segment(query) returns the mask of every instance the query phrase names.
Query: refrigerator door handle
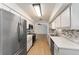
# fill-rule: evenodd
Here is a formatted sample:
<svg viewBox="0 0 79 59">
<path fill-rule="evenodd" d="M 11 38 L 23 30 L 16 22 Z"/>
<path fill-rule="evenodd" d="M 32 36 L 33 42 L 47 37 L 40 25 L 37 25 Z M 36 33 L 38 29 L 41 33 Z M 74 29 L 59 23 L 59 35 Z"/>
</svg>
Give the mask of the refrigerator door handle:
<svg viewBox="0 0 79 59">
<path fill-rule="evenodd" d="M 22 41 L 21 40 L 20 35 L 20 24 L 19 22 L 17 27 L 18 37 L 18 42 Z"/>
</svg>

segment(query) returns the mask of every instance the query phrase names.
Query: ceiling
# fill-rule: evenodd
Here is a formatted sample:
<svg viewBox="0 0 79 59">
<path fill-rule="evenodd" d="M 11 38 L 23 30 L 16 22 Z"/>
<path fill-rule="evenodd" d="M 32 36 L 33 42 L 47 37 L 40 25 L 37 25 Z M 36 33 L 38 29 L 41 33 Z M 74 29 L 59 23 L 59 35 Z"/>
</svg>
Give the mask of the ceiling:
<svg viewBox="0 0 79 59">
<path fill-rule="evenodd" d="M 49 21 L 49 19 L 53 11 L 55 4 L 56 3 L 44 3 L 40 4 L 41 6 L 42 16 L 40 17 L 37 16 L 37 14 L 32 5 L 32 3 L 17 3 L 17 4 L 29 17 L 35 21 L 37 21 L 41 19 L 42 20 Z"/>
</svg>

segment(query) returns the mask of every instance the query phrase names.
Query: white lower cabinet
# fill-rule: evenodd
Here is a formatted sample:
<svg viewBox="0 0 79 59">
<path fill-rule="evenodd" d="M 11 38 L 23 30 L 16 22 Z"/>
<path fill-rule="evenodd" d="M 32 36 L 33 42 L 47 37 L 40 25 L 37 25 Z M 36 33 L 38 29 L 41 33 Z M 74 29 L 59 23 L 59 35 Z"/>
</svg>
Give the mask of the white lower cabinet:
<svg viewBox="0 0 79 59">
<path fill-rule="evenodd" d="M 54 42 L 54 55 L 79 55 L 79 50 L 70 49 L 57 47 L 57 46 Z"/>
<path fill-rule="evenodd" d="M 28 52 L 31 47 L 32 45 L 32 35 L 27 35 L 27 50 Z"/>
<path fill-rule="evenodd" d="M 79 50 L 69 49 L 60 48 L 59 51 L 59 55 L 79 55 Z"/>
<path fill-rule="evenodd" d="M 59 49 L 55 43 L 54 44 L 54 55 L 58 55 Z"/>
<path fill-rule="evenodd" d="M 77 44 L 73 42 L 64 37 L 58 37 L 58 36 L 50 36 L 51 39 L 52 41 L 51 42 L 53 42 L 52 47 L 51 48 L 52 50 L 51 51 L 54 55 L 79 55 L 79 44 Z M 54 48 L 53 48 L 54 47 Z M 52 48 L 53 48 L 53 49 Z M 53 51 L 54 50 L 54 51 Z M 54 53 L 53 52 L 54 52 Z"/>
</svg>

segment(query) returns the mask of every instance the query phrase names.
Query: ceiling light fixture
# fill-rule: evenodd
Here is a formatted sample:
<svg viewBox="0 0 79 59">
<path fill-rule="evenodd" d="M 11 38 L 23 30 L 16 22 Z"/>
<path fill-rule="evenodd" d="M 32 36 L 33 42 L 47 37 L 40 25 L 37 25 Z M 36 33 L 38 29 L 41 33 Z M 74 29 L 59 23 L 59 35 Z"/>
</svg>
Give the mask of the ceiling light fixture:
<svg viewBox="0 0 79 59">
<path fill-rule="evenodd" d="M 40 4 L 33 4 L 33 6 L 38 16 L 42 16 L 41 9 L 41 8 Z"/>
</svg>

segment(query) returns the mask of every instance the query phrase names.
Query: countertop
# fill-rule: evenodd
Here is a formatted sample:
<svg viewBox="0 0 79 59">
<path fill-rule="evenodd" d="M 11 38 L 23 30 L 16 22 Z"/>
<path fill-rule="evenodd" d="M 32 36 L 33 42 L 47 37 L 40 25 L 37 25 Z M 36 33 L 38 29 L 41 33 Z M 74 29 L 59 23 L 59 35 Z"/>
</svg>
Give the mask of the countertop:
<svg viewBox="0 0 79 59">
<path fill-rule="evenodd" d="M 57 46 L 58 48 L 62 48 L 69 49 L 79 50 L 79 44 L 75 44 L 75 43 L 63 37 L 54 36 L 50 36 L 50 37 L 54 42 Z"/>
</svg>

